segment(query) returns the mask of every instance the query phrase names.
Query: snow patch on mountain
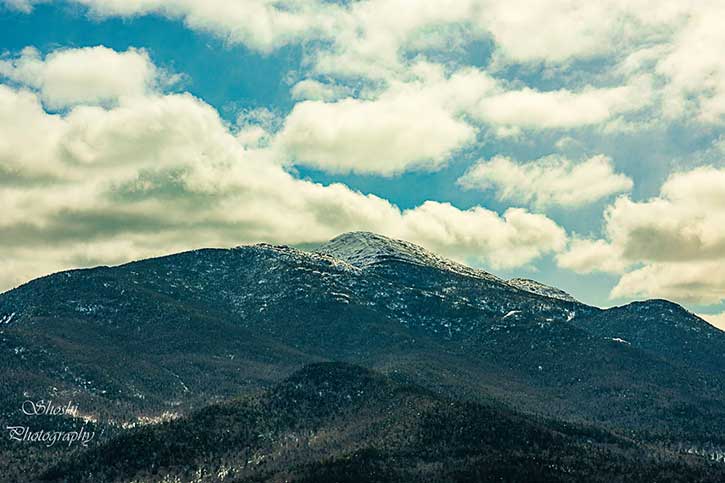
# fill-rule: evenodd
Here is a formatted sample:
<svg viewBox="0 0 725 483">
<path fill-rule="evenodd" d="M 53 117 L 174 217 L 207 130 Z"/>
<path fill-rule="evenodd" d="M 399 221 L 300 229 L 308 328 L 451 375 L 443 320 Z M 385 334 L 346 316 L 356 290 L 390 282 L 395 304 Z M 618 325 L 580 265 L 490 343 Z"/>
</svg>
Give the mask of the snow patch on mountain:
<svg viewBox="0 0 725 483">
<path fill-rule="evenodd" d="M 578 302 L 576 299 L 566 292 L 562 290 L 528 279 L 518 278 L 507 280 L 508 285 L 518 289 L 526 291 L 531 293 L 569 302 Z"/>
<path fill-rule="evenodd" d="M 632 344 L 628 341 L 624 339 L 617 337 L 605 337 L 606 340 L 610 340 L 611 341 L 628 345 L 630 345 Z"/>
<path fill-rule="evenodd" d="M 510 311 L 502 317 L 502 320 L 506 319 L 512 316 L 514 316 L 521 313 L 521 311 L 519 310 L 514 310 Z"/>
<path fill-rule="evenodd" d="M 12 313 L 8 315 L 0 316 L 0 324 L 8 324 L 12 321 L 16 314 L 17 313 L 13 312 Z"/>
<path fill-rule="evenodd" d="M 326 254 L 345 261 L 356 267 L 363 269 L 377 265 L 384 262 L 393 261 L 405 262 L 410 264 L 435 268 L 440 270 L 480 279 L 502 281 L 497 277 L 482 270 L 472 268 L 446 258 L 437 255 L 417 245 L 406 241 L 394 239 L 368 232 L 353 232 L 340 235 L 324 244 L 318 249 L 319 253 Z"/>
</svg>

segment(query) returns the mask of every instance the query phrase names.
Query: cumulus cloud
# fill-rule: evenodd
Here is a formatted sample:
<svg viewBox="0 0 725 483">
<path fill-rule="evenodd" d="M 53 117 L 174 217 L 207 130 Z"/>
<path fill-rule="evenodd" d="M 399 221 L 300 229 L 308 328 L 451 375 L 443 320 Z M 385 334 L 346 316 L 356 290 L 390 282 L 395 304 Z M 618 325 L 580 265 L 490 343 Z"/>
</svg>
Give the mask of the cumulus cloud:
<svg viewBox="0 0 725 483">
<path fill-rule="evenodd" d="M 499 0 L 484 0 L 478 22 L 493 35 L 503 55 L 515 61 L 528 62 L 564 63 L 572 60 L 592 58 L 639 47 L 641 43 L 650 45 L 657 36 L 667 32 L 666 28 L 676 26 L 695 6 L 675 0 L 654 2 L 650 0 L 604 0 L 596 2 L 578 2 L 570 0 L 521 0 L 514 2 Z M 536 39 L 535 43 L 531 41 L 532 34 Z M 706 8 L 706 4 L 697 6 Z"/>
<path fill-rule="evenodd" d="M 322 41 L 328 47 L 317 50 L 313 56 L 315 72 L 383 79 L 400 72 L 404 64 L 400 58 L 407 45 L 420 42 L 421 32 L 425 32 L 428 43 L 425 48 L 450 47 L 450 40 L 447 35 L 433 35 L 440 27 L 466 21 L 478 6 L 475 0 L 461 0 L 455 3 L 415 2 L 408 0 L 377 0 L 357 2 L 333 2 L 325 0 L 249 0 L 239 1 L 217 0 L 146 0 L 129 2 L 124 0 L 71 0 L 86 7 L 93 18 L 128 17 L 156 14 L 183 21 L 189 28 L 210 33 L 230 43 L 239 43 L 266 54 L 286 45 L 316 41 Z M 34 4 L 44 0 L 3 0 L 10 6 L 21 11 L 30 12 Z M 438 43 L 430 44 L 433 38 L 438 39 Z"/>
<path fill-rule="evenodd" d="M 473 116 L 491 123 L 540 128 L 561 127 L 603 119 L 617 110 L 605 108 L 586 119 L 572 112 L 595 112 L 584 98 L 592 97 L 591 91 L 580 93 L 569 92 L 507 91 L 505 86 L 482 71 L 468 67 L 447 75 L 442 66 L 418 61 L 410 70 L 411 75 L 405 80 L 391 82 L 387 88 L 367 99 L 346 98 L 334 101 L 346 92 L 345 87 L 308 80 L 297 84 L 292 90 L 293 97 L 313 99 L 295 105 L 277 139 L 277 145 L 294 163 L 305 164 L 334 172 L 353 172 L 392 175 L 411 168 L 437 169 L 445 164 L 452 153 L 473 141 L 478 128 L 464 118 Z M 0 75 L 38 91 L 44 104 L 52 110 L 82 104 L 117 104 L 121 98 L 150 96 L 168 77 L 153 65 L 145 51 L 136 49 L 120 52 L 99 46 L 90 48 L 61 50 L 50 53 L 44 58 L 33 48 L 26 49 L 16 58 L 0 62 Z M 271 141 L 271 133 L 257 122 L 240 128 L 239 139 L 246 145 L 252 147 Z M 606 105 L 607 95 L 594 96 Z M 510 110 L 499 107 L 510 102 Z M 538 109 L 537 99 L 545 99 Z M 527 108 L 531 115 L 523 115 Z"/>
<path fill-rule="evenodd" d="M 12 260 L 12 264 L 3 264 L 1 286 L 6 288 L 46 272 L 81 265 L 118 262 L 201 246 L 228 246 L 246 242 L 267 241 L 287 243 L 318 242 L 349 230 L 370 230 L 415 241 L 460 259 L 477 259 L 493 267 L 511 267 L 526 264 L 544 254 L 560 249 L 567 242 L 564 230 L 547 217 L 513 209 L 501 215 L 479 206 L 464 211 L 446 203 L 431 201 L 404 211 L 383 198 L 357 192 L 341 184 L 324 185 L 299 179 L 284 169 L 275 147 L 246 147 L 212 107 L 192 95 L 149 93 L 143 96 L 120 97 L 114 105 L 77 105 L 58 115 L 45 112 L 37 92 L 0 84 L 0 172 L 13 172 L 14 183 L 0 183 L 0 203 L 3 207 L 0 244 L 4 260 Z M 241 120 L 248 126 L 271 117 L 269 111 L 253 111 Z"/>
<path fill-rule="evenodd" d="M 0 61 L 0 75 L 10 80 L 38 90 L 45 105 L 53 109 L 57 109 L 80 104 L 112 103 L 123 97 L 134 96 L 142 96 L 152 91 L 159 79 L 160 72 L 156 69 L 145 51 L 131 48 L 123 53 L 101 46 L 85 48 L 61 50 L 50 53 L 43 59 L 35 48 L 25 48 L 19 57 L 11 60 Z"/>
<path fill-rule="evenodd" d="M 479 8 L 475 0 L 461 0 L 454 2 L 417 2 L 409 0 L 372 0 L 374 1 L 350 2 L 347 9 L 337 12 L 329 49 L 321 49 L 315 57 L 313 67 L 316 72 L 347 78 L 362 78 L 380 80 L 398 79 L 406 73 L 407 67 L 404 57 L 420 49 L 428 51 L 439 49 L 451 51 L 454 43 L 472 36 L 470 28 L 450 29 L 445 27 L 467 25 L 473 11 Z"/>
<path fill-rule="evenodd" d="M 146 0 L 130 2 L 123 0 L 74 0 L 78 3 L 87 6 L 93 16 L 107 17 L 114 16 L 127 17 L 150 14 L 161 14 L 171 18 L 181 19 L 190 28 L 212 33 L 230 42 L 244 44 L 254 49 L 265 52 L 305 39 L 326 37 L 336 18 L 342 12 L 343 8 L 331 2 L 316 0 L 247 0 L 243 1 L 209 0 L 202 2 L 195 0 Z"/>
<path fill-rule="evenodd" d="M 561 250 L 566 242 L 566 232 L 550 219 L 542 215 L 530 213 L 523 209 L 513 208 L 507 210 L 502 216 L 481 207 L 475 207 L 469 210 L 462 211 L 447 203 L 429 202 L 414 209 L 404 212 L 401 237 L 417 241 L 430 248 L 456 259 L 475 258 L 497 268 L 509 268 L 521 266 L 547 252 Z"/>
<path fill-rule="evenodd" d="M 580 273 L 602 272 L 619 274 L 624 272 L 629 265 L 621 256 L 616 247 L 604 240 L 591 240 L 583 238 L 573 238 L 570 243 L 566 251 L 558 254 L 556 258 L 559 266 Z"/>
<path fill-rule="evenodd" d="M 479 68 L 464 68 L 448 72 L 441 65 L 420 61 L 411 66 L 405 79 L 392 81 L 381 92 L 369 92 L 365 99 L 348 97 L 334 102 L 305 101 L 295 105 L 277 139 L 278 145 L 294 162 L 333 172 L 353 172 L 392 175 L 412 168 L 434 170 L 444 165 L 455 151 L 470 144 L 483 125 L 494 126 L 499 137 L 525 129 L 560 129 L 606 121 L 616 114 L 638 110 L 646 101 L 646 96 L 634 94 L 628 86 L 601 90 L 590 88 L 579 91 L 561 90 L 554 92 L 532 90 L 510 90 L 508 86 Z M 606 169 L 593 161 L 576 172 L 593 169 L 601 173 Z M 617 184 L 620 192 L 622 181 L 613 174 L 607 179 Z"/>
<path fill-rule="evenodd" d="M 18 182 L 22 179 L 49 177 L 56 176 L 63 168 L 58 159 L 57 145 L 65 124 L 59 117 L 47 115 L 36 95 L 28 90 L 16 90 L 0 84 L 0 152 L 0 172 L 6 176 L 0 176 L 0 186 L 4 185 L 3 178 Z"/>
<path fill-rule="evenodd" d="M 453 3 L 425 2 L 411 2 L 407 0 L 373 0 L 358 2 L 332 2 L 324 0 L 250 0 L 243 1 L 209 0 L 202 2 L 195 0 L 146 0 L 130 2 L 123 0 L 73 0 L 78 4 L 86 6 L 92 17 L 128 17 L 152 14 L 158 14 L 182 21 L 190 28 L 211 33 L 231 43 L 241 43 L 252 49 L 267 53 L 286 45 L 320 40 L 327 46 L 318 50 L 314 56 L 314 68 L 317 73 L 331 73 L 344 76 L 362 76 L 368 78 L 388 78 L 400 72 L 404 64 L 400 58 L 408 47 L 430 49 L 451 47 L 450 35 L 440 35 L 440 29 L 460 23 L 469 24 L 474 12 L 483 7 L 478 0 L 461 0 Z M 18 10 L 29 11 L 37 0 L 9 0 Z M 454 28 L 451 33 L 465 39 L 465 32 Z M 428 41 L 421 46 L 422 36 Z"/>
<path fill-rule="evenodd" d="M 277 146 L 295 163 L 308 165 L 333 172 L 352 172 L 391 175 L 413 168 L 434 170 L 444 165 L 452 153 L 473 141 L 477 130 L 464 119 L 462 108 L 470 98 L 495 82 L 486 75 L 473 69 L 447 76 L 440 65 L 421 62 L 413 66 L 410 79 L 394 82 L 380 93 L 373 93 L 369 99 L 346 98 L 335 102 L 309 101 L 298 103 L 287 118 L 276 140 Z"/>
<path fill-rule="evenodd" d="M 670 26 L 690 11 L 680 2 L 659 2 L 654 9 L 651 0 L 607 0 L 586 5 L 568 0 L 506 2 L 501 0 L 462 0 L 454 3 L 420 2 L 413 4 L 408 0 L 371 0 L 340 5 L 320 0 L 289 1 L 249 0 L 244 2 L 177 0 L 145 0 L 137 2 L 118 0 L 74 0 L 90 9 L 95 16 L 129 16 L 155 13 L 181 19 L 191 28 L 211 32 L 229 41 L 243 43 L 251 48 L 266 51 L 294 42 L 323 38 L 331 42 L 331 48 L 321 51 L 317 66 L 320 70 L 372 76 L 395 69 L 400 64 L 398 54 L 420 41 L 421 31 L 426 34 L 426 48 L 450 47 L 452 36 L 476 37 L 493 36 L 502 54 L 517 61 L 538 61 L 559 62 L 616 51 L 625 45 L 651 39 L 652 33 Z M 27 5 L 30 0 L 11 0 L 19 5 Z M 459 29 L 445 29 L 450 25 L 458 25 Z M 530 42 L 531 34 L 536 34 L 536 42 Z"/>
<path fill-rule="evenodd" d="M 606 268 L 641 266 L 623 275 L 612 291 L 612 297 L 634 297 L 639 296 L 666 297 L 685 302 L 716 303 L 725 299 L 725 169 L 706 166 L 671 175 L 661 188 L 659 196 L 640 202 L 634 201 L 627 197 L 621 197 L 605 211 L 606 240 L 573 243 L 568 251 L 558 256 L 560 265 L 583 272 L 596 270 L 613 271 Z M 601 256 L 593 254 L 598 250 Z"/>
<path fill-rule="evenodd" d="M 539 91 L 529 88 L 501 92 L 496 95 L 482 98 L 474 112 L 481 119 L 490 123 L 533 128 L 569 128 L 599 124 L 604 122 L 619 114 L 635 111 L 649 104 L 650 90 L 647 78 L 633 80 L 633 84 L 611 88 L 599 88 L 587 87 L 580 91 L 575 92 L 565 89 L 553 91 Z"/>
<path fill-rule="evenodd" d="M 636 202 L 626 197 L 618 199 L 606 212 L 607 233 L 612 242 L 622 247 L 623 256 L 629 259 L 662 262 L 721 259 L 725 253 L 725 181 L 725 170 L 712 167 L 702 167 L 691 171 L 678 173 L 670 176 L 661 189 L 660 196 L 643 202 Z"/>
<path fill-rule="evenodd" d="M 388 175 L 412 168 L 436 169 L 445 164 L 449 155 L 469 143 L 480 128 L 488 124 L 499 137 L 521 136 L 523 129 L 567 129 L 598 125 L 634 126 L 621 118 L 651 106 L 656 96 L 653 77 L 636 63 L 627 73 L 604 87 L 584 82 L 575 87 L 540 90 L 516 84 L 511 86 L 475 69 L 455 67 L 447 78 L 416 78 L 415 71 L 428 52 L 443 49 L 449 51 L 461 42 L 493 35 L 499 56 L 518 62 L 564 62 L 615 49 L 621 36 L 637 46 L 636 38 L 652 40 L 650 31 L 668 31 L 687 10 L 671 5 L 658 7 L 654 15 L 647 0 L 628 2 L 613 0 L 585 6 L 562 0 L 543 2 L 503 2 L 496 0 L 467 0 L 450 4 L 426 3 L 410 10 L 408 0 L 373 0 L 340 4 L 318 0 L 305 0 L 301 2 L 254 0 L 246 2 L 197 2 L 189 0 L 126 2 L 115 0 L 78 0 L 95 16 L 130 16 L 154 13 L 181 19 L 191 28 L 200 29 L 266 53 L 283 45 L 314 40 L 322 42 L 308 52 L 309 77 L 291 88 L 292 99 L 305 101 L 296 106 L 287 122 L 283 146 L 296 162 L 336 172 L 382 173 Z M 361 99 L 344 98 L 352 93 L 344 79 L 381 81 L 382 91 Z M 148 78 L 138 74 L 134 85 L 116 86 L 119 91 L 147 88 Z M 244 133 L 250 146 L 266 136 L 258 129 Z M 77 102 L 72 93 L 60 94 L 57 103 Z M 562 28 L 539 29 L 543 17 L 550 26 L 560 21 Z M 351 131 L 360 128 L 359 142 L 351 144 Z M 414 117 L 411 105 L 419 101 L 422 115 Z M 417 135 L 422 144 L 414 149 L 407 141 Z M 378 115 L 362 127 L 359 119 Z M 381 152 L 386 142 L 394 152 Z M 329 83 L 312 79 L 323 74 Z M 453 90 L 453 86 L 469 90 L 469 94 Z M 537 42 L 530 42 L 531 32 L 536 32 Z M 669 69 L 661 68 L 658 75 L 666 76 Z M 94 72 L 113 72 L 113 69 L 94 69 Z M 336 125 L 342 115 L 348 120 Z M 310 134 L 310 143 L 301 139 Z M 439 122 L 440 129 L 430 127 Z"/>
<path fill-rule="evenodd" d="M 664 95 L 666 113 L 672 116 L 679 116 L 685 114 L 692 114 L 704 123 L 721 123 L 725 118 L 725 60 L 719 47 L 725 42 L 725 33 L 719 20 L 725 16 L 725 5 L 721 2 L 706 2 L 701 8 L 697 8 L 689 13 L 688 22 L 676 34 L 663 55 L 656 63 L 656 71 L 668 80 Z"/>
<path fill-rule="evenodd" d="M 414 167 L 435 169 L 445 164 L 452 152 L 472 141 L 474 137 L 474 129 L 441 106 L 419 95 L 402 95 L 369 101 L 350 98 L 334 103 L 308 101 L 295 105 L 276 141 L 295 162 L 334 172 L 353 172 L 392 175 Z"/>
<path fill-rule="evenodd" d="M 91 16 L 100 17 L 158 14 L 183 21 L 189 28 L 209 32 L 229 42 L 238 43 L 265 53 L 289 44 L 315 43 L 316 47 L 308 52 L 310 72 L 344 79 L 357 78 L 387 82 L 405 75 L 410 57 L 443 50 L 453 56 L 470 40 L 493 38 L 495 47 L 494 66 L 541 64 L 565 72 L 577 61 L 601 60 L 606 69 L 594 77 L 606 82 L 572 98 L 569 92 L 554 90 L 543 95 L 524 89 L 487 103 L 484 110 L 498 123 L 522 124 L 529 109 L 534 124 L 541 126 L 544 115 L 549 126 L 568 127 L 600 123 L 617 113 L 618 106 L 641 100 L 633 83 L 643 75 L 652 75 L 658 111 L 670 117 L 688 117 L 707 124 L 722 123 L 725 112 L 725 61 L 718 48 L 725 40 L 718 21 L 725 13 L 725 5 L 716 0 L 698 2 L 638 0 L 606 0 L 585 3 L 568 0 L 463 0 L 455 2 L 413 2 L 409 0 L 370 0 L 355 2 L 331 2 L 323 0 L 248 0 L 240 3 L 223 0 L 147 0 L 132 2 L 120 0 L 73 0 L 87 7 Z M 29 12 L 37 0 L 5 0 L 5 6 Z M 570 106 L 551 117 L 547 113 L 551 104 Z M 627 90 L 611 87 L 612 77 L 623 77 L 618 84 L 634 87 Z M 297 90 L 320 88 L 308 83 Z M 324 97 L 331 94 L 317 89 Z"/>
<path fill-rule="evenodd" d="M 719 48 L 725 40 L 725 34 L 719 21 L 725 14 L 725 5 L 720 1 L 686 2 L 675 0 L 654 2 L 650 0 L 607 0 L 596 2 L 573 2 L 569 0 L 525 0 L 514 2 L 499 0 L 486 0 L 477 24 L 494 37 L 497 47 L 497 59 L 503 63 L 540 63 L 563 66 L 576 61 L 600 58 L 611 64 L 619 62 L 618 71 L 633 79 L 643 74 L 654 74 L 658 86 L 659 109 L 670 118 L 693 118 L 705 124 L 720 124 L 725 118 L 725 61 Z M 535 43 L 531 41 L 532 32 L 536 39 Z"/>
<path fill-rule="evenodd" d="M 628 298 L 632 297 L 661 298 L 690 303 L 705 304 L 716 304 L 725 299 L 725 260 L 720 259 L 715 261 L 695 261 L 667 263 L 650 263 L 639 269 L 624 274 L 611 292 L 612 298 Z"/>
<path fill-rule="evenodd" d="M 610 158 L 603 155 L 594 156 L 580 163 L 576 163 L 560 156 L 553 155 L 533 161 L 519 163 L 507 157 L 497 156 L 487 161 L 481 161 L 468 170 L 457 182 L 465 188 L 483 190 L 492 189 L 496 191 L 499 199 L 531 204 L 540 208 L 551 206 L 577 207 L 594 202 L 617 193 L 631 190 L 633 183 L 631 179 L 624 175 L 615 172 Z"/>
</svg>

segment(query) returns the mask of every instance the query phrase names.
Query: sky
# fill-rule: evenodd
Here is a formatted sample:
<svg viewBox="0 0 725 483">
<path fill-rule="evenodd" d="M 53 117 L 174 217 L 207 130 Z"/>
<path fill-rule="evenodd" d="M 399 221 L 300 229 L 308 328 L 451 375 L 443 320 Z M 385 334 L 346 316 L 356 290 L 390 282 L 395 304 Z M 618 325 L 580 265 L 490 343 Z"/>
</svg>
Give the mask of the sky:
<svg viewBox="0 0 725 483">
<path fill-rule="evenodd" d="M 414 0 L 205 0 L 66 0 L 0 0 L 0 290 L 9 289 L 36 277 L 68 268 L 113 264 L 196 248 L 266 242 L 302 245 L 320 243 L 345 231 L 366 230 L 415 242 L 444 255 L 505 277 L 529 277 L 561 288 L 587 303 L 606 307 L 645 298 L 668 298 L 725 328 L 725 30 L 723 1 L 643 0 L 459 0 L 452 2 Z"/>
</svg>

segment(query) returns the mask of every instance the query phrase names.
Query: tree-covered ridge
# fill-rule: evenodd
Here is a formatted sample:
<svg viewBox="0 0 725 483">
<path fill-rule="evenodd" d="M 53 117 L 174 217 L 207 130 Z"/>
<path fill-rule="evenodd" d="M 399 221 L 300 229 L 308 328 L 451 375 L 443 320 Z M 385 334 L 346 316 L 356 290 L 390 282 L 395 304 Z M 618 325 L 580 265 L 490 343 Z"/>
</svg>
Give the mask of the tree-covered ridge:
<svg viewBox="0 0 725 483">
<path fill-rule="evenodd" d="M 359 482 L 434 481 L 718 481 L 725 477 L 725 466 L 630 440 L 591 426 L 566 423 L 526 415 L 501 405 L 456 401 L 416 386 L 402 383 L 360 367 L 341 363 L 311 364 L 260 395 L 212 405 L 182 419 L 136 430 L 59 464 L 42 476 L 43 481 L 240 481 Z"/>
</svg>

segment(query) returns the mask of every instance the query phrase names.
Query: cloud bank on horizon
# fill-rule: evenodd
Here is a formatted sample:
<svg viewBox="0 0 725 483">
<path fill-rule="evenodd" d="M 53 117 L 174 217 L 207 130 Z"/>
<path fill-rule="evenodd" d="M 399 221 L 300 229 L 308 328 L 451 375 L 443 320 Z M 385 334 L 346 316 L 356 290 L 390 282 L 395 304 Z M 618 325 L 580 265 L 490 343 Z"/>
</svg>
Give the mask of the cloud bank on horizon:
<svg viewBox="0 0 725 483">
<path fill-rule="evenodd" d="M 560 272 L 605 273 L 614 280 L 610 294 L 616 301 L 636 297 L 664 297 L 702 308 L 709 314 L 722 311 L 725 287 L 725 61 L 723 56 L 725 5 L 718 1 L 606 0 L 602 2 L 463 0 L 451 4 L 413 0 L 321 1 L 71 0 L 59 3 L 91 22 L 156 16 L 183 23 L 193 35 L 209 35 L 269 57 L 288 47 L 299 47 L 300 67 L 287 75 L 289 107 L 244 108 L 232 123 L 205 99 L 183 91 L 185 73 L 163 68 L 144 44 L 117 50 L 103 45 L 57 45 L 42 52 L 38 44 L 3 53 L 0 61 L 0 201 L 4 209 L 0 290 L 48 272 L 83 265 L 112 263 L 202 246 L 262 241 L 304 243 L 321 242 L 343 231 L 365 229 L 413 241 L 454 258 L 499 270 L 537 270 L 548 257 Z M 446 180 L 453 165 L 461 168 L 438 197 L 404 207 L 394 197 L 356 188 L 343 180 L 360 178 L 403 183 L 406 175 L 420 173 Z M 3 0 L 5 15 L 30 16 L 47 1 Z M 688 140 L 669 152 L 652 141 L 672 136 Z M 628 145 L 647 147 L 635 156 L 626 155 Z M 299 172 L 325 173 L 325 183 Z M 481 45 L 489 46 L 481 61 Z"/>
</svg>

